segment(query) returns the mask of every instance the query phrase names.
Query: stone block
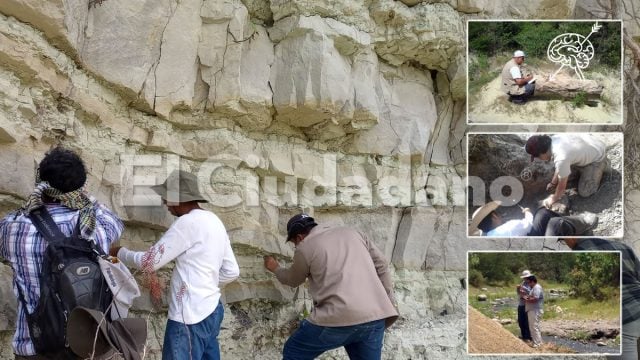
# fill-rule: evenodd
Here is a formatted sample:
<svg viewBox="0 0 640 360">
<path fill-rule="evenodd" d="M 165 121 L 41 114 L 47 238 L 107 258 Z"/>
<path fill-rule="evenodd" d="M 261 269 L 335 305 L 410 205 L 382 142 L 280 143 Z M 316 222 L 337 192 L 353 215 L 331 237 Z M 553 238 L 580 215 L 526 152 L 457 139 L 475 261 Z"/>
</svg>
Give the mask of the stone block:
<svg viewBox="0 0 640 360">
<path fill-rule="evenodd" d="M 35 182 L 35 171 L 37 163 L 31 150 L 14 146 L 0 145 L 0 163 L 4 169 L 0 173 L 0 192 L 17 196 L 21 198 L 26 199 L 33 190 Z"/>
<path fill-rule="evenodd" d="M 397 231 L 395 246 L 392 257 L 392 261 L 396 268 L 418 269 L 431 268 L 431 264 L 428 263 L 426 258 L 428 251 L 434 243 L 434 239 L 437 229 L 436 223 L 439 216 L 438 211 L 430 207 L 424 208 L 411 208 L 403 210 Z"/>
<path fill-rule="evenodd" d="M 13 292 L 13 272 L 10 267 L 10 266 L 0 263 L 0 331 L 5 331 L 14 330 L 17 318 L 17 299 Z"/>
<path fill-rule="evenodd" d="M 161 49 L 164 32 L 176 10 L 176 5 L 171 0 L 130 2 L 126 0 L 109 0 L 95 7 L 89 12 L 87 25 L 84 31 L 84 42 L 79 54 L 84 67 L 120 88 L 129 89 L 131 97 L 143 92 L 143 97 L 147 102 L 148 107 L 153 108 L 153 95 L 156 87 L 154 74 L 161 59 Z"/>
<path fill-rule="evenodd" d="M 447 70 L 452 61 L 457 56 L 464 53 L 465 38 L 463 21 L 459 14 L 448 4 L 438 3 L 432 4 L 422 3 L 410 8 L 396 1 L 385 0 L 374 3 L 370 11 L 376 24 L 376 28 L 373 40 L 377 54 L 391 65 L 398 66 L 409 61 L 416 61 L 430 69 Z"/>
<path fill-rule="evenodd" d="M 250 22 L 247 9 L 238 1 L 232 2 L 227 1 L 220 9 L 216 8 L 203 25 L 201 41 L 198 50 L 202 80 L 209 86 L 207 110 L 228 116 L 248 130 L 264 129 L 270 125 L 272 116 L 272 92 L 269 85 L 270 67 L 274 60 L 273 53 L 273 46 L 265 29 Z"/>
<path fill-rule="evenodd" d="M 365 130 L 355 133 L 353 143 L 354 151 L 361 153 L 372 153 L 386 155 L 398 154 L 423 156 L 437 118 L 436 106 L 434 97 L 432 80 L 425 73 L 413 68 L 406 66 L 396 69 L 386 66 L 381 66 L 382 73 L 380 77 L 376 91 L 378 96 L 378 103 L 381 104 L 379 124 L 369 130 Z"/>
<path fill-rule="evenodd" d="M 201 28 L 200 10 L 203 5 L 201 0 L 184 0 L 171 5 L 172 9 L 162 33 L 159 55 L 155 68 L 147 78 L 147 82 L 152 75 L 155 88 L 153 92 L 146 92 L 146 100 L 154 109 L 157 114 L 168 118 L 174 108 L 190 108 L 193 104 L 195 86 L 198 67 L 197 61 L 199 40 Z M 138 29 L 142 32 L 147 29 Z"/>
<path fill-rule="evenodd" d="M 273 15 L 273 19 L 277 21 L 294 15 L 312 16 L 316 15 L 323 18 L 328 18 L 335 19 L 342 23 L 353 26 L 358 29 L 366 32 L 370 30 L 373 25 L 370 18 L 368 8 L 368 2 L 361 0 L 351 1 L 329 0 L 273 0 L 269 2 Z"/>
<path fill-rule="evenodd" d="M 339 124 L 347 123 L 353 116 L 353 89 L 349 59 L 339 53 L 334 44 L 333 40 L 318 31 L 303 31 L 292 33 L 275 46 L 275 61 L 273 65 L 270 80 L 273 90 L 273 102 L 277 112 L 276 119 L 296 127 L 306 128 L 316 124 L 328 121 L 333 121 Z"/>
<path fill-rule="evenodd" d="M 3 113 L 0 112 L 0 144 L 14 143 L 18 140 L 18 135 L 15 130 L 15 126 L 8 121 Z"/>
</svg>

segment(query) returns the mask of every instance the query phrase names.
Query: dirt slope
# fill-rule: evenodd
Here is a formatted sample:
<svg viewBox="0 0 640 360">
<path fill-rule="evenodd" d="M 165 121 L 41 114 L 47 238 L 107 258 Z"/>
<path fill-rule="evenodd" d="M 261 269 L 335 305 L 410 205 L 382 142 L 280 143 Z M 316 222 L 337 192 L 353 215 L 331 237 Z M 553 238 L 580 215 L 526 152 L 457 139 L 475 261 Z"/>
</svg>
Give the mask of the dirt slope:
<svg viewBox="0 0 640 360">
<path fill-rule="evenodd" d="M 613 80 L 609 77 L 601 76 L 597 80 L 606 87 L 602 98 L 608 99 L 608 103 L 601 102 L 595 107 L 584 106 L 580 108 L 575 108 L 570 101 L 552 100 L 543 100 L 535 97 L 525 105 L 515 105 L 507 101 L 507 96 L 501 92 L 500 87 L 501 78 L 497 77 L 476 93 L 469 93 L 469 123 L 518 123 L 522 124 L 533 123 L 554 123 L 558 124 L 577 123 L 621 123 L 621 114 L 618 105 L 608 105 L 620 103 L 620 80 Z"/>
<path fill-rule="evenodd" d="M 468 324 L 468 351 L 472 354 L 487 354 L 508 353 L 512 354 L 519 353 L 537 353 L 534 349 L 530 347 L 501 326 L 499 323 L 486 317 L 474 308 L 469 306 L 468 309 L 469 313 Z"/>
</svg>

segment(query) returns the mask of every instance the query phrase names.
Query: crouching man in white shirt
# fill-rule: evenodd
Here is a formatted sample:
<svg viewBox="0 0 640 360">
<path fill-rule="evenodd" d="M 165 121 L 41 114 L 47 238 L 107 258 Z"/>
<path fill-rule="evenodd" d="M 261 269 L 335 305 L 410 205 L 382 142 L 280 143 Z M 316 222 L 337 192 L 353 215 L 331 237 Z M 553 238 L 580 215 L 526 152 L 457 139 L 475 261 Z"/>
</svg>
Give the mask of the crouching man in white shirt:
<svg viewBox="0 0 640 360">
<path fill-rule="evenodd" d="M 163 184 L 151 187 L 161 198 L 168 209 L 177 219 L 159 241 L 145 252 L 136 252 L 123 247 L 112 248 L 110 254 L 117 257 L 128 266 L 152 272 L 175 260 L 175 267 L 172 275 L 168 319 L 165 333 L 162 360 L 189 359 L 220 359 L 220 350 L 217 338 L 223 318 L 224 309 L 220 300 L 221 294 L 220 285 L 233 281 L 239 276 L 239 268 L 231 247 L 225 227 L 215 213 L 199 208 L 199 203 L 206 201 L 198 190 L 197 178 L 192 174 L 182 171 L 174 171 Z"/>
</svg>

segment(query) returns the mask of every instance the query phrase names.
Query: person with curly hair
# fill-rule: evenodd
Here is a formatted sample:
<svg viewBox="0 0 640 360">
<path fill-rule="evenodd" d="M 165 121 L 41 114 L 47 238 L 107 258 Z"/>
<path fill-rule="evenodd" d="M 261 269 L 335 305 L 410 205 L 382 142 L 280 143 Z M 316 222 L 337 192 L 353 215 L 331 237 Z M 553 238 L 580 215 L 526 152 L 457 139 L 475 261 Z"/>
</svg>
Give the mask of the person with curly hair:
<svg viewBox="0 0 640 360">
<path fill-rule="evenodd" d="M 18 301 L 18 312 L 16 328 L 12 344 L 16 359 L 44 359 L 43 353 L 38 355 L 31 339 L 26 316 L 27 312 L 32 313 L 38 304 L 40 295 L 40 271 L 42 267 L 47 242 L 32 222 L 28 214 L 44 206 L 64 236 L 70 236 L 78 224 L 81 238 L 95 242 L 106 254 L 110 245 L 120 238 L 124 225 L 117 215 L 87 193 L 84 189 L 87 177 L 85 165 L 80 157 L 73 151 L 58 146 L 46 153 L 38 167 L 35 188 L 22 208 L 5 216 L 0 222 L 0 258 L 6 259 L 14 270 L 14 292 L 18 299 L 20 292 L 25 301 Z M 46 358 L 65 358 L 71 354 L 64 349 L 57 353 Z M 59 334 L 63 339 L 65 334 Z"/>
</svg>

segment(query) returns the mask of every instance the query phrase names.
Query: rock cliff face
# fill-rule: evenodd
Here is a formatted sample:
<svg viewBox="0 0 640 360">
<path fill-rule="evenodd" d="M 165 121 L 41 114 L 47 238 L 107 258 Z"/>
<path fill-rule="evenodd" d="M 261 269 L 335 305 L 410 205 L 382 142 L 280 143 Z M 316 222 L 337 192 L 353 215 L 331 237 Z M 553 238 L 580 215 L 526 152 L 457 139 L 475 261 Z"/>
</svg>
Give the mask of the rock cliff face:
<svg viewBox="0 0 640 360">
<path fill-rule="evenodd" d="M 33 188 L 36 165 L 48 148 L 60 143 L 81 153 L 89 171 L 88 190 L 120 215 L 127 225 L 121 244 L 141 251 L 157 240 L 173 220 L 163 208 L 146 206 L 145 185 L 162 181 L 177 166 L 200 174 L 213 211 L 225 222 L 241 267 L 241 278 L 223 289 L 227 309 L 219 342 L 225 359 L 277 359 L 301 312 L 311 306 L 306 288 L 292 289 L 281 285 L 262 268 L 262 254 L 277 254 L 282 263 L 289 263 L 294 250 L 283 242 L 287 218 L 304 208 L 320 222 L 353 225 L 365 230 L 391 261 L 401 318 L 385 337 L 384 359 L 448 359 L 464 357 L 466 352 L 464 283 L 467 249 L 539 249 L 557 247 L 553 240 L 466 241 L 464 179 L 465 175 L 465 18 L 471 16 L 501 18 L 558 18 L 574 16 L 577 2 L 536 0 L 526 2 L 474 0 L 427 1 L 359 0 L 140 0 L 4 0 L 0 2 L 0 190 L 0 215 L 20 205 Z M 9 344 L 16 320 L 10 267 L 0 265 L 0 359 L 13 359 Z M 135 303 L 134 312 L 150 318 L 148 358 L 159 360 L 166 313 L 153 311 L 147 293 Z M 640 190 L 629 188 L 627 204 L 640 203 Z M 627 234 L 640 231 L 636 223 L 627 222 Z M 347 358 L 341 349 L 323 358 Z M 636 219 L 635 206 L 626 215 Z"/>
</svg>

